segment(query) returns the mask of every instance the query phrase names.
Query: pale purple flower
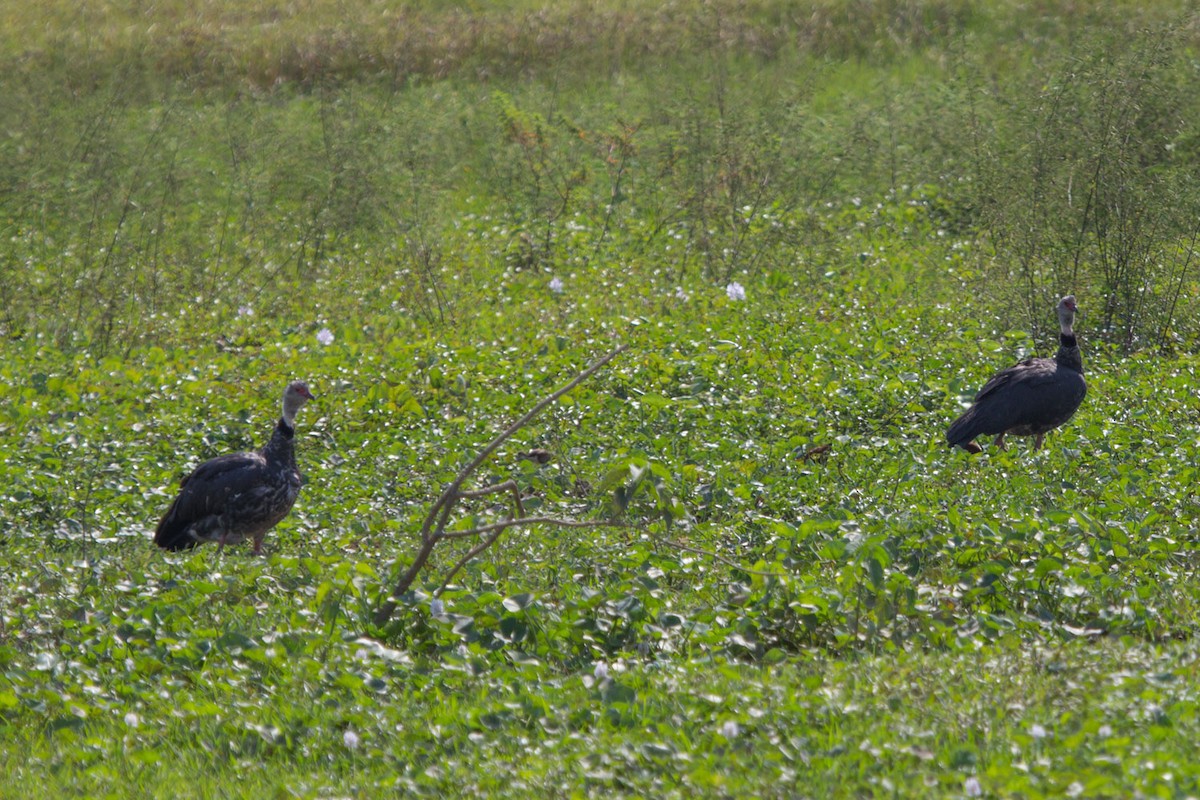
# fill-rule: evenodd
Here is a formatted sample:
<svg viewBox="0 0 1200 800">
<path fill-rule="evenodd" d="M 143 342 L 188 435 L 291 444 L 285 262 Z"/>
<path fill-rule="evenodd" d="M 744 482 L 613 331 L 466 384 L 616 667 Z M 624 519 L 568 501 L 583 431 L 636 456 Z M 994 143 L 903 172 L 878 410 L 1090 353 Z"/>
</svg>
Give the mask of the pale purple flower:
<svg viewBox="0 0 1200 800">
<path fill-rule="evenodd" d="M 977 777 L 971 776 L 964 781 L 963 787 L 964 795 L 970 798 L 979 797 L 983 795 L 982 787 Z"/>
<path fill-rule="evenodd" d="M 594 668 L 593 674 L 596 680 L 601 681 L 608 679 L 608 665 L 604 662 L 597 662 Z"/>
<path fill-rule="evenodd" d="M 435 598 L 430 601 L 430 612 L 432 616 L 437 617 L 442 615 L 445 611 L 444 602 L 439 598 Z"/>
<path fill-rule="evenodd" d="M 730 300 L 735 301 L 743 301 L 746 297 L 745 289 L 739 282 L 733 281 L 726 286 L 726 293 Z"/>
<path fill-rule="evenodd" d="M 557 294 L 561 294 L 564 290 L 564 283 L 560 278 L 556 276 L 549 283 L 549 287 L 551 291 Z"/>
<path fill-rule="evenodd" d="M 132 711 L 129 711 L 124 717 L 124 721 L 127 726 L 131 728 L 137 728 L 140 723 L 140 719 L 139 715 Z"/>
<path fill-rule="evenodd" d="M 343 733 L 343 740 L 345 747 L 352 750 L 358 748 L 360 741 L 360 736 L 348 727 Z"/>
<path fill-rule="evenodd" d="M 733 720 L 728 720 L 720 727 L 719 731 L 722 736 L 727 739 L 733 739 L 739 736 L 740 732 L 740 728 L 737 722 Z"/>
<path fill-rule="evenodd" d="M 686 301 L 689 299 L 689 295 L 684 291 L 682 287 L 677 287 L 677 288 L 674 294 L 675 298 L 681 301 Z"/>
<path fill-rule="evenodd" d="M 1030 728 L 1030 735 L 1033 737 L 1038 739 L 1045 738 L 1047 734 L 1046 730 L 1041 724 L 1033 724 Z"/>
<path fill-rule="evenodd" d="M 328 327 L 320 329 L 316 336 L 317 339 L 320 344 L 327 346 L 333 343 L 335 337 L 332 331 Z"/>
<path fill-rule="evenodd" d="M 237 313 L 239 317 L 248 317 L 253 316 L 253 308 L 249 305 L 242 305 L 238 307 Z"/>
</svg>

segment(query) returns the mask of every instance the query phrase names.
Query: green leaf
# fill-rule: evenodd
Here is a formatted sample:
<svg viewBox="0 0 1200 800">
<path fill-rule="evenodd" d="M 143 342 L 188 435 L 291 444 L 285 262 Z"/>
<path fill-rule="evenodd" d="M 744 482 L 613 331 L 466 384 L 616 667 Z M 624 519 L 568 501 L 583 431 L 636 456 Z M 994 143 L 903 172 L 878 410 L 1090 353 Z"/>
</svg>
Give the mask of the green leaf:
<svg viewBox="0 0 1200 800">
<path fill-rule="evenodd" d="M 503 607 L 507 610 L 514 613 L 525 610 L 534 600 L 535 596 L 530 593 L 524 593 L 508 597 L 503 600 Z"/>
</svg>

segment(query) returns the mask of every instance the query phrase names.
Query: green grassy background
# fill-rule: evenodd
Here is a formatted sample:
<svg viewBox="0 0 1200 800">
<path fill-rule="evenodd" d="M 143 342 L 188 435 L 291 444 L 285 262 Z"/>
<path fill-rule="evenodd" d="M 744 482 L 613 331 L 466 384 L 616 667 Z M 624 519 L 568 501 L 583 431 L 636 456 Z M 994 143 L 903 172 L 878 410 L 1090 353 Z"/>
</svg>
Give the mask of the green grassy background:
<svg viewBox="0 0 1200 800">
<path fill-rule="evenodd" d="M 313 3 L 0 5 L 0 443 L 0 769 L 0 796 L 338 797 L 355 796 L 1188 796 L 1198 794 L 1196 677 L 1197 357 L 1195 19 L 1188 4 L 900 3 Z M 300 413 L 298 447 L 306 484 L 294 513 L 267 538 L 267 555 L 154 552 L 148 539 L 180 476 L 205 457 L 256 446 L 268 435 L 283 384 L 304 376 L 319 399 Z M 616 527 L 512 529 L 429 603 L 466 545 L 447 545 L 382 628 L 370 616 L 417 550 L 416 530 L 443 485 L 512 420 L 619 342 L 632 348 L 505 443 L 478 480 L 518 479 L 535 514 L 620 521 Z M 1032 455 L 1026 443 L 973 458 L 943 448 L 942 431 L 994 370 L 1054 346 L 1053 301 L 1075 292 L 1090 394 L 1075 419 Z M 465 508 L 460 527 L 498 520 L 502 503 Z M 540 468 L 516 457 L 532 446 L 556 453 Z"/>
</svg>

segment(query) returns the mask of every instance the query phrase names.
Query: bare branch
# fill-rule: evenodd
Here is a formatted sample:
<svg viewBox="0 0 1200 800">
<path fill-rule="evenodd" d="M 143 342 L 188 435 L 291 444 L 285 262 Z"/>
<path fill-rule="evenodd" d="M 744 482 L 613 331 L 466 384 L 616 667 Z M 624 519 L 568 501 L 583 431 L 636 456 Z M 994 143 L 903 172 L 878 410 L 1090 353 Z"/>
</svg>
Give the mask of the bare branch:
<svg viewBox="0 0 1200 800">
<path fill-rule="evenodd" d="M 463 490 L 459 492 L 459 497 L 464 498 L 472 498 L 484 496 L 504 491 L 509 491 L 518 486 L 512 478 L 501 483 L 473 490 Z"/>
<path fill-rule="evenodd" d="M 624 527 L 623 523 L 603 520 L 581 521 L 542 516 L 511 519 L 466 530 L 441 531 L 433 535 L 439 539 L 452 539 L 467 538 L 480 535 L 513 526 L 525 526 L 529 525 L 547 523 L 562 527 Z"/>
<path fill-rule="evenodd" d="M 515 480 L 510 479 L 501 483 L 475 490 L 463 490 L 459 492 L 459 498 L 474 498 L 503 491 L 511 491 L 518 516 L 524 516 L 524 510 L 519 486 Z M 439 526 L 438 533 L 442 532 L 443 526 Z"/>
<path fill-rule="evenodd" d="M 390 597 L 376 612 L 374 619 L 375 625 L 383 625 L 390 618 L 396 607 L 396 602 L 393 598 L 403 594 L 414 581 L 421 570 L 427 562 L 437 542 L 437 539 L 430 538 L 423 541 L 422 545 L 412 563 L 398 581 Z"/>
<path fill-rule="evenodd" d="M 438 516 L 435 530 L 439 532 L 444 529 L 449 520 L 449 518 L 455 504 L 460 500 L 456 494 L 445 498 L 439 515 Z M 426 529 L 424 524 L 421 531 L 421 537 L 423 541 L 432 542 L 436 540 L 436 534 Z"/>
<path fill-rule="evenodd" d="M 488 538 L 471 548 L 455 565 L 446 575 L 441 586 L 434 595 L 440 595 L 446 588 L 454 577 L 465 564 L 489 547 L 498 539 L 505 529 L 504 527 L 498 527 Z"/>
<path fill-rule="evenodd" d="M 420 531 L 421 546 L 414 560 L 398 581 L 389 596 L 376 611 L 373 618 L 375 624 L 381 626 L 390 619 L 397 605 L 397 598 L 406 592 L 426 564 L 436 544 L 442 540 L 491 534 L 488 538 L 472 547 L 447 575 L 442 589 L 468 561 L 493 544 L 507 527 L 546 523 L 567 527 L 595 527 L 615 524 L 606 522 L 582 522 L 544 517 L 526 517 L 518 484 L 513 479 L 479 489 L 463 491 L 462 484 L 498 447 L 549 405 L 570 391 L 630 347 L 626 344 L 616 348 L 593 363 L 565 385 L 540 401 L 531 409 L 494 438 L 468 465 L 461 470 L 433 504 L 423 522 Z M 444 531 L 453 509 L 462 498 L 475 498 L 504 491 L 512 492 L 517 518 L 465 531 Z"/>
<path fill-rule="evenodd" d="M 629 344 L 623 344 L 599 359 L 564 386 L 539 402 L 529 411 L 513 423 L 489 443 L 456 477 L 437 500 L 422 524 L 421 533 L 423 539 L 427 537 L 433 528 L 438 512 L 453 499 L 458 496 L 462 484 L 500 445 L 523 427 L 534 417 L 550 404 L 573 389 L 620 354 L 629 348 Z"/>
</svg>

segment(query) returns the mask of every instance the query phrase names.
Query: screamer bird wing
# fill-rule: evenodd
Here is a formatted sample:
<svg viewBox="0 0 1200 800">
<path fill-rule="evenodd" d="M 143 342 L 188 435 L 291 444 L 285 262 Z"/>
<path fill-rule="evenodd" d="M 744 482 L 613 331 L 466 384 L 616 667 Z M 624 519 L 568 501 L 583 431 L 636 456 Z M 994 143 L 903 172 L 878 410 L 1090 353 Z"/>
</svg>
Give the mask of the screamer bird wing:
<svg viewBox="0 0 1200 800">
<path fill-rule="evenodd" d="M 180 481 L 180 492 L 158 524 L 154 539 L 155 543 L 167 549 L 176 550 L 190 548 L 199 543 L 188 531 L 193 528 L 199 533 L 219 525 L 221 516 L 237 505 L 241 495 L 262 484 L 268 473 L 266 459 L 256 451 L 223 455 L 203 463 Z"/>
</svg>

